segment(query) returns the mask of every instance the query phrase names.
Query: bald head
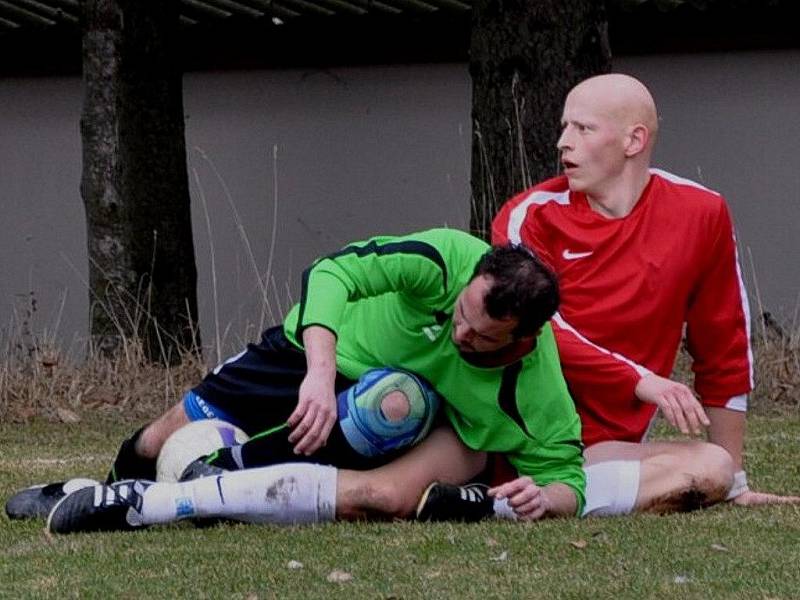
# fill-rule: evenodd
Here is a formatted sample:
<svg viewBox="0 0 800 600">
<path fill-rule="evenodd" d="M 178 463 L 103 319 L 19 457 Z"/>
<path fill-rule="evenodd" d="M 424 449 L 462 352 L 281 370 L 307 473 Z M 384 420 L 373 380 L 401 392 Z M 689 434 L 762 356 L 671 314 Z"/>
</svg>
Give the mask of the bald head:
<svg viewBox="0 0 800 600">
<path fill-rule="evenodd" d="M 607 216 L 623 216 L 629 212 L 638 200 L 650 177 L 649 165 L 658 126 L 656 108 L 652 96 L 642 83 L 630 76 L 619 74 L 610 74 L 593 77 L 582 82 L 570 91 L 566 99 L 561 121 L 562 131 L 558 143 L 563 169 L 571 190 L 585 193 L 591 205 Z"/>
<path fill-rule="evenodd" d="M 652 146 L 658 129 L 658 123 L 657 112 L 654 100 L 646 86 L 636 79 L 628 75 L 615 73 L 592 77 L 581 82 L 570 91 L 568 98 L 580 99 L 592 104 L 596 110 L 611 118 L 623 127 L 630 127 L 639 123 L 645 126 L 649 133 L 649 145 Z"/>
</svg>

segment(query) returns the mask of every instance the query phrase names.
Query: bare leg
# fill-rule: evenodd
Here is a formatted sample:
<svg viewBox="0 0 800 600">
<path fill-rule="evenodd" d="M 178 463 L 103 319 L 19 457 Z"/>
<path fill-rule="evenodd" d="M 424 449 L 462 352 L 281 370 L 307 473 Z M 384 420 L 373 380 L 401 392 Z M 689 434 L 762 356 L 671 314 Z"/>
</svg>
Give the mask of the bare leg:
<svg viewBox="0 0 800 600">
<path fill-rule="evenodd" d="M 428 485 L 434 481 L 457 484 L 464 483 L 479 473 L 485 467 L 486 457 L 484 453 L 472 451 L 463 445 L 448 425 L 436 429 L 420 444 L 398 459 L 379 468 L 368 471 L 339 470 L 337 479 L 336 510 L 338 519 L 351 520 L 369 518 L 380 518 L 407 517 L 413 514 L 420 497 Z"/>
<path fill-rule="evenodd" d="M 639 487 L 634 510 L 638 512 L 662 513 L 692 510 L 723 501 L 733 482 L 734 465 L 731 456 L 722 447 L 704 442 L 693 441 L 689 442 L 657 442 L 640 444 L 623 442 L 602 442 L 587 448 L 585 452 L 586 466 L 613 460 L 638 460 L 641 464 Z"/>
<path fill-rule="evenodd" d="M 161 448 L 169 435 L 181 427 L 189 423 L 189 419 L 185 412 L 182 400 L 168 410 L 157 419 L 145 427 L 140 436 L 136 441 L 136 452 L 141 456 L 147 458 L 156 458 Z"/>
</svg>

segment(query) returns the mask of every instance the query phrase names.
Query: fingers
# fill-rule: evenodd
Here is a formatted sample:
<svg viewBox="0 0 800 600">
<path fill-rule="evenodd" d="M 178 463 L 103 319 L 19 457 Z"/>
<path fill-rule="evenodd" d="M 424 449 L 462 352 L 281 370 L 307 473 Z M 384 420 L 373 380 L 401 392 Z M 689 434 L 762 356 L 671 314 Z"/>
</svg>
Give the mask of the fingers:
<svg viewBox="0 0 800 600">
<path fill-rule="evenodd" d="M 296 422 L 296 415 L 303 414 L 302 419 L 293 428 L 288 440 L 295 444 L 294 449 L 295 454 L 311 455 L 324 445 L 336 421 L 335 413 L 325 408 L 312 403 L 307 403 L 304 415 L 300 406 L 292 414 L 289 419 L 290 427 L 294 416 Z"/>
<path fill-rule="evenodd" d="M 540 497 L 536 497 L 538 498 L 518 507 L 514 507 L 514 510 L 520 520 L 527 521 L 539 520 L 545 515 L 545 506 Z"/>
<path fill-rule="evenodd" d="M 702 406 L 688 386 L 652 373 L 641 379 L 637 385 L 635 391 L 636 396 L 642 401 L 658 405 L 668 422 L 683 433 L 697 435 L 701 433 L 703 429 L 711 424 Z"/>
<path fill-rule="evenodd" d="M 709 426 L 710 421 L 701 404 L 688 388 L 680 384 L 675 384 L 672 388 L 664 392 L 658 404 L 670 424 L 685 434 L 700 435 L 705 427 Z"/>
<path fill-rule="evenodd" d="M 749 490 L 732 499 L 733 503 L 740 506 L 756 506 L 782 504 L 800 504 L 800 497 L 796 496 L 787 496 L 769 493 L 758 492 Z"/>
<path fill-rule="evenodd" d="M 312 427 L 316 419 L 317 409 L 316 405 L 308 403 L 301 403 L 294 411 L 287 421 L 292 431 L 288 437 L 289 442 L 295 443 L 306 435 Z"/>
<path fill-rule="evenodd" d="M 679 408 L 676 401 L 670 397 L 664 397 L 660 406 L 662 412 L 669 423 L 674 427 L 680 430 L 684 434 L 688 434 L 689 431 L 687 423 L 683 413 Z"/>
<path fill-rule="evenodd" d="M 507 498 L 518 493 L 528 487 L 528 486 L 535 485 L 530 477 L 520 477 L 518 478 L 489 489 L 488 494 L 493 497 L 500 499 Z"/>
<path fill-rule="evenodd" d="M 543 501 L 542 489 L 536 485 L 530 477 L 522 477 L 490 489 L 487 493 L 497 499 L 505 498 L 520 520 L 536 520 L 544 516 L 546 507 Z"/>
<path fill-rule="evenodd" d="M 337 413 L 333 381 L 328 381 L 327 378 L 308 373 L 301 384 L 298 395 L 298 405 L 286 421 L 292 430 L 288 438 L 289 442 L 293 444 L 295 454 L 311 455 L 325 444 L 336 421 Z"/>
</svg>

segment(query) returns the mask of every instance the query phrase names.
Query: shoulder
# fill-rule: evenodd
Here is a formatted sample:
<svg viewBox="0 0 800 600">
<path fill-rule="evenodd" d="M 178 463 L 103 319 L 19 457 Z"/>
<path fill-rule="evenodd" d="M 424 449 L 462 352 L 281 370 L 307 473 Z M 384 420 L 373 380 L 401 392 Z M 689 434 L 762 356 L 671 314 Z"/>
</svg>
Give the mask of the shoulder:
<svg viewBox="0 0 800 600">
<path fill-rule="evenodd" d="M 563 175 L 545 181 L 516 195 L 503 205 L 493 223 L 493 232 L 497 235 L 501 234 L 510 241 L 519 243 L 522 226 L 533 214 L 551 210 L 558 210 L 569 206 L 571 199 L 567 179 Z"/>
<path fill-rule="evenodd" d="M 443 227 L 430 229 L 406 236 L 404 237 L 410 241 L 417 241 L 430 244 L 437 247 L 459 250 L 460 249 L 469 250 L 474 249 L 482 251 L 488 250 L 488 244 L 483 240 L 469 233 L 462 230 Z"/>
<path fill-rule="evenodd" d="M 657 184 L 657 193 L 668 195 L 675 199 L 684 201 L 691 206 L 712 208 L 724 205 L 725 201 L 722 194 L 695 181 L 661 169 L 651 168 L 650 172 Z"/>
<path fill-rule="evenodd" d="M 528 206 L 532 204 L 537 205 L 544 205 L 552 202 L 557 204 L 564 205 L 569 204 L 569 189 L 566 177 L 562 175 L 544 181 L 512 197 L 503 207 L 513 207 L 522 204 Z"/>
<path fill-rule="evenodd" d="M 461 270 L 466 265 L 474 265 L 481 256 L 489 249 L 489 245 L 483 240 L 462 230 L 446 228 L 434 228 L 399 238 L 400 241 L 419 247 L 427 247 L 427 251 L 419 251 L 420 254 L 434 254 L 438 257 L 434 260 L 451 269 Z"/>
</svg>

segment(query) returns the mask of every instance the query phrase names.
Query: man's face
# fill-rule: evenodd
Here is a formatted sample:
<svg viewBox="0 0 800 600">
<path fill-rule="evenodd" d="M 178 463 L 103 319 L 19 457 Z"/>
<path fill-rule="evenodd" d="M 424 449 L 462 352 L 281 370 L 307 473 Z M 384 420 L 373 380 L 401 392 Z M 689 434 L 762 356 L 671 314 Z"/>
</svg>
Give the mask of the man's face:
<svg viewBox="0 0 800 600">
<path fill-rule="evenodd" d="M 567 96 L 561 122 L 562 132 L 557 144 L 561 157 L 562 166 L 571 190 L 585 193 L 590 196 L 603 194 L 616 177 L 620 175 L 625 163 L 625 133 L 622 125 L 609 105 L 578 87 Z"/>
<path fill-rule="evenodd" d="M 456 302 L 453 317 L 452 339 L 461 352 L 469 354 L 494 352 L 504 348 L 515 342 L 513 333 L 517 325 L 517 319 L 494 320 L 486 313 L 484 306 L 484 297 L 490 287 L 491 279 L 485 276 L 478 276 L 462 291 Z"/>
</svg>

